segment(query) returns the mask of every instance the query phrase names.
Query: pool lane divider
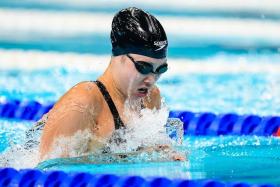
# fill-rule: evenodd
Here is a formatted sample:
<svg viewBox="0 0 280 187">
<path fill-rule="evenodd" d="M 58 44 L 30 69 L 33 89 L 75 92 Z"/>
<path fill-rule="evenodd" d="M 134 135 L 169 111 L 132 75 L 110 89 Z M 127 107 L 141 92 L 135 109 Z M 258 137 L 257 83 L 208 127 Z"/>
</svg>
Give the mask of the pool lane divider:
<svg viewBox="0 0 280 187">
<path fill-rule="evenodd" d="M 280 116 L 260 116 L 252 114 L 245 115 L 241 115 L 234 113 L 216 114 L 209 112 L 196 113 L 188 111 L 170 111 L 169 117 L 173 117 L 181 119 L 184 124 L 184 135 L 208 135 L 212 136 L 223 135 L 248 135 L 269 136 L 274 135 L 274 136 L 278 135 L 277 130 L 280 131 Z"/>
<path fill-rule="evenodd" d="M 71 173 L 66 173 L 62 171 L 52 171 L 46 172 L 35 169 L 29 169 L 17 170 L 13 168 L 0 168 L 0 186 L 20 186 L 24 187 L 31 186 L 46 186 L 50 187 L 61 186 L 69 186 L 73 187 L 80 186 L 91 186 L 89 187 L 110 186 L 122 187 L 133 186 L 138 187 L 142 186 L 153 187 L 208 187 L 212 186 L 215 187 L 262 187 L 274 187 L 270 184 L 256 185 L 249 184 L 242 182 L 223 182 L 212 180 L 198 180 L 176 179 L 170 179 L 163 177 L 152 177 L 144 178 L 140 176 L 120 176 L 109 174 L 92 174 L 83 172 Z"/>
<path fill-rule="evenodd" d="M 169 116 L 171 118 L 179 118 L 183 122 L 184 126 L 184 135 L 208 135 L 212 136 L 221 135 L 254 135 L 263 136 L 280 135 L 280 116 L 260 116 L 252 114 L 245 115 L 241 115 L 234 113 L 219 114 L 215 114 L 210 112 L 201 112 L 197 113 L 189 111 L 170 111 Z M 54 103 L 46 103 L 42 104 L 36 101 L 5 100 L 0 100 L 0 118 L 9 118 L 23 120 L 27 120 L 36 121 L 38 120 L 53 107 Z"/>
</svg>

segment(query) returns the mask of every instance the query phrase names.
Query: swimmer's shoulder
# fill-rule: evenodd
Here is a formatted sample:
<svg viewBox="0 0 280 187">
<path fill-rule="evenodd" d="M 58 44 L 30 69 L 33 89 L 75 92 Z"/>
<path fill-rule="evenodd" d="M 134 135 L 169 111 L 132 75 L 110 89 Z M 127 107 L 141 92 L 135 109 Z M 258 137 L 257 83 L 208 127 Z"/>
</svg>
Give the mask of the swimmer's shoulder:
<svg viewBox="0 0 280 187">
<path fill-rule="evenodd" d="M 56 137 L 61 137 L 59 136 L 67 137 L 74 136 L 78 132 L 90 129 L 90 132 L 95 132 L 96 129 L 98 129 L 97 125 L 98 125 L 97 121 L 98 117 L 102 111 L 103 104 L 102 99 L 99 94 L 98 89 L 94 82 L 87 81 L 85 82 L 81 82 L 77 84 L 67 91 L 59 100 L 52 109 L 47 113 L 48 117 L 44 126 L 41 138 L 40 147 L 41 157 L 45 155 L 51 148 Z"/>
<path fill-rule="evenodd" d="M 95 83 L 96 82 L 90 81 L 84 81 L 77 84 L 70 89 L 71 92 L 77 92 L 82 96 L 87 96 L 85 97 L 89 100 L 86 101 L 98 101 L 99 99 L 103 99 L 102 98 L 101 96 L 100 98 L 99 89 Z M 87 97 L 90 96 L 92 97 Z"/>
<path fill-rule="evenodd" d="M 76 89 L 78 93 L 81 98 L 82 102 L 90 104 L 95 106 L 96 107 L 101 106 L 103 102 L 103 98 L 101 94 L 100 93 L 98 86 L 96 85 L 94 81 L 84 81 L 77 84 L 72 88 L 75 93 Z"/>
<path fill-rule="evenodd" d="M 148 95 L 145 99 L 144 102 L 146 107 L 151 109 L 156 108 L 156 109 L 160 109 L 161 105 L 161 97 L 159 88 L 155 85 L 150 91 Z"/>
<path fill-rule="evenodd" d="M 95 113 L 97 113 L 101 110 L 103 103 L 102 97 L 99 93 L 99 90 L 96 84 L 92 81 L 84 81 L 78 83 L 66 92 L 59 100 L 56 104 L 56 105 L 60 105 L 63 103 L 75 103 L 85 106 L 87 106 L 95 109 Z"/>
</svg>

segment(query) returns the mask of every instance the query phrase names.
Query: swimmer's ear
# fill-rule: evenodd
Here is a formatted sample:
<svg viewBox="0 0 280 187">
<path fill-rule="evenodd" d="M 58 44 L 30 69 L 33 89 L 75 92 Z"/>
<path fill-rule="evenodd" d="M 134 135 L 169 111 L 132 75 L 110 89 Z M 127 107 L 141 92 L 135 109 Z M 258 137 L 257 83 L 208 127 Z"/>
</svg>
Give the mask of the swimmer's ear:
<svg viewBox="0 0 280 187">
<path fill-rule="evenodd" d="M 126 55 L 120 55 L 120 59 L 122 63 L 124 63 L 126 59 Z"/>
<path fill-rule="evenodd" d="M 120 55 L 118 56 L 111 56 L 111 58 L 110 63 L 114 62 L 118 62 L 119 64 L 119 62 L 124 63 L 125 61 L 125 55 Z"/>
</svg>

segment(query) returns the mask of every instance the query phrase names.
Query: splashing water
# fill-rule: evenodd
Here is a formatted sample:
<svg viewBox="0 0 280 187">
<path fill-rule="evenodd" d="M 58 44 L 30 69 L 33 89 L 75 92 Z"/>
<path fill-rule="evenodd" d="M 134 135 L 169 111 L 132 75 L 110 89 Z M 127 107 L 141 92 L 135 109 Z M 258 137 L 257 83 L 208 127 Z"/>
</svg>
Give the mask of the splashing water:
<svg viewBox="0 0 280 187">
<path fill-rule="evenodd" d="M 135 152 L 140 147 L 154 147 L 160 145 L 171 145 L 177 143 L 170 138 L 166 132 L 166 122 L 168 118 L 168 109 L 162 102 L 162 107 L 160 110 L 140 109 L 140 113 L 128 112 L 128 106 L 126 102 L 126 114 L 130 117 L 126 129 L 121 129 L 116 131 L 121 131 L 122 138 L 126 140 L 125 142 L 119 145 L 113 143 L 109 143 L 108 140 L 103 140 L 96 137 L 92 137 L 92 134 L 89 130 L 79 131 L 70 137 L 59 137 L 54 143 L 54 149 L 47 155 L 48 159 L 59 158 L 63 154 L 65 150 L 69 150 L 68 157 L 79 157 L 92 154 L 88 146 L 101 148 L 103 146 L 108 146 L 112 154 L 119 153 Z M 13 167 L 18 169 L 35 167 L 40 161 L 39 156 L 39 143 L 42 130 L 34 128 L 45 124 L 47 118 L 47 114 L 29 131 L 27 126 L 22 132 L 17 132 L 17 135 L 21 134 L 21 138 L 16 138 L 17 142 L 9 146 L 7 150 L 0 155 L 0 165 L 7 167 Z M 179 119 L 177 124 L 183 125 L 182 124 Z M 90 144 L 85 144 L 85 142 L 95 142 Z M 174 129 L 169 128 L 174 134 Z M 162 157 L 166 157 L 166 155 L 162 155 Z M 98 149 L 96 149 L 98 153 Z M 151 154 L 147 156 L 151 156 Z"/>
<path fill-rule="evenodd" d="M 123 138 L 127 141 L 119 146 L 114 144 L 110 145 L 111 150 L 115 153 L 120 152 L 130 152 L 135 150 L 139 147 L 148 146 L 153 146 L 165 144 L 170 145 L 171 143 L 170 139 L 166 133 L 166 130 L 164 126 L 167 120 L 168 116 L 168 111 L 166 107 L 164 107 L 160 110 L 156 110 L 144 109 L 141 110 L 140 114 L 130 114 L 130 119 L 127 125 L 127 129 L 125 129 L 123 133 Z"/>
<path fill-rule="evenodd" d="M 61 157 L 66 150 L 70 150 L 68 154 L 69 157 L 78 157 L 88 155 L 93 153 L 88 150 L 93 150 L 88 147 L 99 147 L 94 150 L 94 154 L 95 153 L 104 154 L 104 146 L 107 153 L 109 149 L 110 154 L 129 153 L 136 152 L 140 148 L 149 148 L 153 149 L 160 145 L 169 146 L 176 144 L 176 141 L 172 140 L 168 135 L 166 131 L 166 122 L 168 118 L 169 111 L 165 105 L 159 110 L 153 109 L 154 110 L 146 109 L 140 109 L 139 113 L 137 112 L 132 112 L 128 108 L 134 107 L 137 105 L 131 105 L 131 103 L 126 103 L 125 109 L 127 117 L 129 115 L 129 120 L 125 129 L 120 129 L 116 130 L 111 139 L 103 140 L 99 138 L 94 136 L 89 130 L 79 131 L 71 137 L 61 137 L 57 139 L 54 144 L 54 148 L 48 155 L 48 159 Z M 182 122 L 177 118 L 177 123 L 173 120 L 169 128 L 174 134 L 174 129 L 171 128 L 179 128 L 176 126 L 180 125 L 181 129 L 182 129 Z M 110 141 L 113 139 L 121 138 L 123 143 L 118 143 L 118 141 Z M 181 137 L 177 139 L 182 139 L 182 132 L 180 130 L 181 134 L 175 136 L 176 138 L 180 135 Z M 117 134 L 119 136 L 113 136 Z M 167 155 L 161 155 L 165 157 Z"/>
<path fill-rule="evenodd" d="M 0 165 L 3 167 L 12 167 L 18 169 L 28 168 L 32 168 L 36 166 L 39 161 L 39 154 L 38 150 L 39 146 L 38 142 L 40 134 L 40 131 L 36 131 L 32 132 L 28 130 L 32 124 L 31 123 L 14 121 L 8 121 L 0 120 L 1 128 L 2 128 L 6 125 L 8 125 L 7 129 L 3 129 L 0 129 L 7 133 L 3 135 L 1 131 L 0 135 L 1 141 L 5 141 L 5 136 L 9 141 L 9 145 L 6 145 L 6 150 L 0 154 Z M 1 142 L 4 143 L 6 142 Z"/>
</svg>

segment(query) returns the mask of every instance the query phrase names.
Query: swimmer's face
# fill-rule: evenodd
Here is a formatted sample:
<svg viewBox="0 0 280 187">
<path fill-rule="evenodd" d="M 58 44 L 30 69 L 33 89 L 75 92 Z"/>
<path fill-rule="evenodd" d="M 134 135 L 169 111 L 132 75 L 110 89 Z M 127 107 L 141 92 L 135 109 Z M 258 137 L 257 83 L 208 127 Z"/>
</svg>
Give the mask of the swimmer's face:
<svg viewBox="0 0 280 187">
<path fill-rule="evenodd" d="M 124 55 L 123 59 L 125 60 L 125 63 L 128 69 L 128 71 L 126 79 L 128 95 L 130 96 L 139 98 L 147 96 L 148 93 L 154 85 L 161 75 L 163 73 L 167 71 L 167 62 L 166 58 L 161 59 L 157 59 L 141 55 L 135 54 L 127 54 L 129 55 Z"/>
</svg>

